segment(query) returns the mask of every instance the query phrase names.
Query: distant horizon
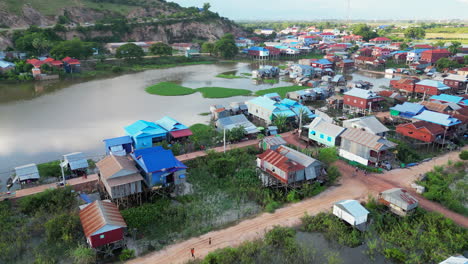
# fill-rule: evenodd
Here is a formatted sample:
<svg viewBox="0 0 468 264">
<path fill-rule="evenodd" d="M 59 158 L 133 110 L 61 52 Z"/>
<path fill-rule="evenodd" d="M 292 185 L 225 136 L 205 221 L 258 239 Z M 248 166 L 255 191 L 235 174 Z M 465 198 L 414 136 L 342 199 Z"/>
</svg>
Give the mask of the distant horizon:
<svg viewBox="0 0 468 264">
<path fill-rule="evenodd" d="M 390 4 L 389 2 L 370 0 L 350 0 L 350 8 L 348 14 L 347 4 L 347 0 L 339 0 L 324 2 L 320 0 L 289 0 L 287 5 L 278 1 L 256 0 L 258 1 L 244 0 L 238 0 L 234 3 L 223 0 L 167 0 L 175 2 L 185 7 L 195 6 L 202 7 L 205 2 L 210 3 L 212 11 L 217 12 L 222 16 L 237 21 L 257 21 L 261 20 L 280 21 L 287 21 L 296 20 L 300 21 L 309 20 L 347 20 L 348 16 L 354 21 L 365 20 L 391 21 L 412 20 L 440 21 L 455 20 L 468 21 L 468 0 L 446 0 L 442 2 L 434 0 L 395 0 Z"/>
</svg>

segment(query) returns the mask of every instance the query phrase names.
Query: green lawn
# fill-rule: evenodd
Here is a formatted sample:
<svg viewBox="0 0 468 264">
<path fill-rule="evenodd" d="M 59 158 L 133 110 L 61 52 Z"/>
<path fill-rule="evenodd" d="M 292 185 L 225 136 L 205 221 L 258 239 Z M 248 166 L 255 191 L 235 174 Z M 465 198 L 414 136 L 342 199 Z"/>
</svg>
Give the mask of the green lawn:
<svg viewBox="0 0 468 264">
<path fill-rule="evenodd" d="M 208 98 L 224 98 L 236 96 L 246 96 L 251 94 L 251 90 L 241 89 L 228 88 L 218 87 L 204 87 L 195 89 L 201 93 L 202 93 L 203 97 Z"/>
<path fill-rule="evenodd" d="M 255 95 L 260 96 L 270 93 L 278 93 L 281 97 L 285 97 L 286 93 L 295 91 L 300 90 L 306 89 L 308 87 L 294 85 L 294 86 L 279 87 L 261 90 L 256 92 Z"/>
<path fill-rule="evenodd" d="M 215 76 L 219 78 L 232 79 L 240 79 L 247 78 L 243 76 L 239 76 L 232 74 L 219 74 Z"/>
<path fill-rule="evenodd" d="M 189 88 L 170 82 L 162 82 L 157 84 L 156 84 L 146 88 L 146 91 L 151 94 L 159 95 L 164 96 L 176 96 L 192 94 L 196 92 L 196 90 Z"/>
<path fill-rule="evenodd" d="M 251 90 L 217 87 L 204 87 L 193 89 L 186 87 L 170 82 L 162 82 L 146 88 L 146 92 L 156 95 L 165 96 L 176 96 L 187 95 L 192 94 L 196 92 L 200 92 L 204 98 L 224 98 L 236 96 L 251 95 Z"/>
</svg>

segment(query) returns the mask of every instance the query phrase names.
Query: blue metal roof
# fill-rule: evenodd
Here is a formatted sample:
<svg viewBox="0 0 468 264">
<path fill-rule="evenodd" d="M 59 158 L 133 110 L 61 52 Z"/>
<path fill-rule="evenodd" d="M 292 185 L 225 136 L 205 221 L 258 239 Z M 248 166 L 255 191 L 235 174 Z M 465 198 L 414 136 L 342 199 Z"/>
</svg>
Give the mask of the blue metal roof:
<svg viewBox="0 0 468 264">
<path fill-rule="evenodd" d="M 68 164 L 69 165 L 71 170 L 84 169 L 88 167 L 88 162 L 83 153 L 79 152 L 74 152 L 76 153 L 72 153 L 64 155 L 64 159 Z"/>
<path fill-rule="evenodd" d="M 428 49 L 414 49 L 408 52 L 418 53 L 421 53 L 427 50 L 430 50 Z"/>
<path fill-rule="evenodd" d="M 316 61 L 313 61 L 313 63 L 324 64 L 332 64 L 329 60 L 325 59 L 320 59 Z"/>
<path fill-rule="evenodd" d="M 451 88 L 447 86 L 441 82 L 433 80 L 425 79 L 418 82 L 417 81 L 416 85 L 423 85 L 428 86 L 435 87 L 439 90 L 446 90 Z"/>
<path fill-rule="evenodd" d="M 167 150 L 160 146 L 136 150 L 132 154 L 134 159 L 143 169 L 147 173 L 167 172 L 172 170 L 176 171 L 181 169 L 185 169 L 187 168 L 183 163 L 176 159 L 171 150 Z"/>
<path fill-rule="evenodd" d="M 130 136 L 121 136 L 123 137 L 118 137 L 114 138 L 106 139 L 103 140 L 107 148 L 115 146 L 127 144 L 132 143 L 132 140 Z"/>
<path fill-rule="evenodd" d="M 15 65 L 16 64 L 7 61 L 1 60 L 0 61 L 0 68 L 14 67 Z"/>
<path fill-rule="evenodd" d="M 89 196 L 85 193 L 81 193 L 80 195 L 79 193 L 80 198 L 85 202 L 87 203 L 91 203 L 92 202 Z"/>
<path fill-rule="evenodd" d="M 441 94 L 439 95 L 435 95 L 430 97 L 431 100 L 436 100 L 440 101 L 456 103 L 457 104 L 463 101 L 464 99 L 463 97 L 451 95 L 445 94 Z"/>
<path fill-rule="evenodd" d="M 142 120 L 140 120 L 128 126 L 124 127 L 124 128 L 128 135 L 135 137 L 136 137 L 159 136 L 167 134 L 167 131 L 163 128 L 155 123 Z"/>
<path fill-rule="evenodd" d="M 420 114 L 416 116 L 414 116 L 414 118 L 425 121 L 445 126 L 447 127 L 456 125 L 461 123 L 461 121 L 456 118 L 452 117 L 449 115 L 431 111 L 427 110 L 425 110 Z"/>
<path fill-rule="evenodd" d="M 270 98 L 275 97 L 279 97 L 281 96 L 277 93 L 269 93 L 262 96 L 265 97 Z"/>
<path fill-rule="evenodd" d="M 171 117 L 165 116 L 163 118 L 155 122 L 156 125 L 158 125 L 168 131 L 175 131 L 184 129 L 188 129 L 188 127 L 180 123 Z"/>
<path fill-rule="evenodd" d="M 357 218 L 368 215 L 369 213 L 358 201 L 354 200 L 343 200 L 336 203 L 336 204 L 344 209 L 349 213 L 356 218 Z"/>
<path fill-rule="evenodd" d="M 407 102 L 404 102 L 404 103 L 390 108 L 390 110 L 393 110 L 405 113 L 418 114 L 424 110 L 425 108 L 424 106 L 419 104 Z"/>
<path fill-rule="evenodd" d="M 251 104 L 257 105 L 265 109 L 272 111 L 276 108 L 275 103 L 276 103 L 275 101 L 264 96 L 260 96 L 252 99 L 248 101 L 250 105 Z"/>
<path fill-rule="evenodd" d="M 255 46 L 256 47 L 250 47 L 249 50 L 260 51 L 269 51 L 269 50 L 263 47 L 259 47 Z"/>
</svg>

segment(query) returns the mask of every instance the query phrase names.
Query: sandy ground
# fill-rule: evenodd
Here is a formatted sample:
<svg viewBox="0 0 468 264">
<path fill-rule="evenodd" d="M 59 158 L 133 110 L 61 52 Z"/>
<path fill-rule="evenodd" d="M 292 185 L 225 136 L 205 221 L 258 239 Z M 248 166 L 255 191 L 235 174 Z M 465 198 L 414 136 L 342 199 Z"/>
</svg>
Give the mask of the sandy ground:
<svg viewBox="0 0 468 264">
<path fill-rule="evenodd" d="M 249 241 L 263 237 L 266 232 L 276 225 L 287 226 L 292 226 L 300 224 L 300 218 L 306 213 L 314 215 L 320 212 L 330 210 L 335 202 L 345 199 L 365 200 L 370 193 L 375 196 L 383 190 L 396 187 L 404 187 L 411 191 L 409 185 L 422 173 L 432 170 L 433 166 L 446 164 L 448 160 L 458 161 L 458 152 L 453 152 L 409 169 L 398 169 L 383 174 L 365 175 L 361 172 L 354 176 L 354 168 L 342 161 L 336 163 L 343 176 L 338 185 L 330 188 L 316 197 L 310 198 L 298 203 L 292 204 L 277 210 L 274 214 L 264 213 L 252 219 L 248 219 L 228 228 L 216 231 L 169 246 L 164 249 L 130 261 L 129 263 L 155 264 L 162 263 L 184 263 L 191 259 L 190 248 L 195 248 L 195 254 L 196 258 L 202 258 L 215 249 L 231 246 L 235 247 L 245 241 Z M 468 218 L 450 211 L 438 204 L 425 199 L 418 195 L 420 206 L 430 211 L 438 211 L 452 219 L 461 226 L 468 227 Z M 302 142 L 295 142 L 291 137 L 287 139 L 288 143 L 299 143 L 303 146 Z M 210 246 L 208 240 L 211 236 L 212 242 Z"/>
</svg>

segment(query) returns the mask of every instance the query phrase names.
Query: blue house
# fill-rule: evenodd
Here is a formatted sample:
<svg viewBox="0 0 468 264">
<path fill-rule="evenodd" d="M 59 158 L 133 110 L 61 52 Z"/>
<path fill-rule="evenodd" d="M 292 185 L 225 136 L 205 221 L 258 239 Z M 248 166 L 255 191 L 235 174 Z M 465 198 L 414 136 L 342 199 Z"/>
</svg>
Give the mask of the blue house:
<svg viewBox="0 0 468 264">
<path fill-rule="evenodd" d="M 403 103 L 390 108 L 390 114 L 393 116 L 400 116 L 406 118 L 412 118 L 417 115 L 421 113 L 426 109 L 423 105 L 414 103 L 406 102 Z"/>
<path fill-rule="evenodd" d="M 162 141 L 166 139 L 167 132 L 164 128 L 159 125 L 155 123 L 142 120 L 140 120 L 128 126 L 124 127 L 125 133 L 133 139 L 134 147 L 135 149 L 139 149 L 152 147 L 153 143 Z"/>
<path fill-rule="evenodd" d="M 289 99 L 286 98 L 280 101 L 281 104 L 286 106 L 296 114 L 296 116 L 299 116 L 301 112 L 305 115 L 310 118 L 312 118 L 316 117 L 309 108 L 301 104 L 296 101 Z"/>
<path fill-rule="evenodd" d="M 447 127 L 451 127 L 455 125 L 457 125 L 461 123 L 461 121 L 449 115 L 431 111 L 427 110 L 425 110 L 420 114 L 416 116 L 414 116 L 414 118 L 432 123 L 441 125 Z"/>
<path fill-rule="evenodd" d="M 430 101 L 439 101 L 443 103 L 452 103 L 467 106 L 468 104 L 468 99 L 466 99 L 460 96 L 451 95 L 447 94 L 442 94 L 438 95 L 434 95 L 430 97 Z"/>
<path fill-rule="evenodd" d="M 172 140 L 176 140 L 189 137 L 190 136 L 194 134 L 189 130 L 189 128 L 188 127 L 184 125 L 172 118 L 167 116 L 164 116 L 163 118 L 155 122 L 156 125 L 158 125 L 163 128 L 167 131 L 167 135 L 166 136 L 168 141 Z"/>
<path fill-rule="evenodd" d="M 183 163 L 176 159 L 171 150 L 167 150 L 160 146 L 135 150 L 131 155 L 144 178 L 146 183 L 149 187 L 156 186 L 167 186 L 173 184 L 181 184 L 184 180 L 187 167 Z"/>
<path fill-rule="evenodd" d="M 113 155 L 119 156 L 123 156 L 131 152 L 132 150 L 132 138 L 129 136 L 121 136 L 123 137 L 119 137 L 107 139 L 103 140 L 105 144 L 106 150 L 106 154 L 108 155 L 112 154 Z"/>
</svg>

